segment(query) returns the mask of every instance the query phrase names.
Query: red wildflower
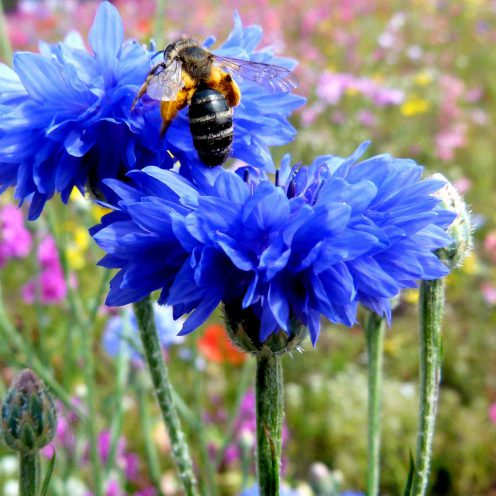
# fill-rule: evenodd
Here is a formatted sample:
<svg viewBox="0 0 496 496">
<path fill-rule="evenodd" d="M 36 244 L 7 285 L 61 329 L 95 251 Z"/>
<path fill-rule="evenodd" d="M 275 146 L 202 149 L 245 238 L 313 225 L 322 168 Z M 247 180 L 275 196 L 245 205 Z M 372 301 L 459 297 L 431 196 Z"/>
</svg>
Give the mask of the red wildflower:
<svg viewBox="0 0 496 496">
<path fill-rule="evenodd" d="M 246 355 L 235 348 L 229 340 L 225 329 L 222 325 L 214 324 L 206 327 L 202 336 L 198 341 L 198 348 L 201 354 L 208 360 L 217 363 L 229 363 L 233 365 L 238 365 L 242 363 L 246 360 Z"/>
</svg>

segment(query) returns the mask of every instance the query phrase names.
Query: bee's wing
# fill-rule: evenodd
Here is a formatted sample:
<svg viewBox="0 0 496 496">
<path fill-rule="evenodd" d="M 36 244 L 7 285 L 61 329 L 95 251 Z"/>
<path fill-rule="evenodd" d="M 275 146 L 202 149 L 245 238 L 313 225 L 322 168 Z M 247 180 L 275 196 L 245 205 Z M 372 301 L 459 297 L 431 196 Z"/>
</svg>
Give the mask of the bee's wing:
<svg viewBox="0 0 496 496">
<path fill-rule="evenodd" d="M 167 101 L 175 101 L 179 92 L 183 87 L 181 64 L 181 61 L 176 59 L 167 67 L 153 76 L 148 83 L 146 88 L 146 92 L 149 97 L 156 100 Z"/>
<path fill-rule="evenodd" d="M 214 55 L 215 60 L 217 64 L 231 72 L 235 73 L 243 79 L 257 83 L 265 89 L 273 93 L 280 92 L 288 92 L 300 85 L 297 78 L 289 69 L 274 65 Z"/>
</svg>

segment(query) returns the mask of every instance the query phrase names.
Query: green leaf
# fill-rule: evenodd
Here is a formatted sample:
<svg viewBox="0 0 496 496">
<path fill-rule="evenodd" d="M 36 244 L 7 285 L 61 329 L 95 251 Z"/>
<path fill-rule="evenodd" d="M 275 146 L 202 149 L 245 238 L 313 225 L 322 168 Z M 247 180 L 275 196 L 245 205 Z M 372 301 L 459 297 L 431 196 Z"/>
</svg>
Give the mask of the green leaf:
<svg viewBox="0 0 496 496">
<path fill-rule="evenodd" d="M 403 496 L 410 496 L 412 489 L 413 477 L 415 469 L 415 464 L 412 452 L 411 453 L 411 449 L 409 454 L 410 464 L 409 471 L 405 487 L 403 494 Z"/>
<path fill-rule="evenodd" d="M 52 475 L 55 464 L 56 456 L 56 452 L 54 451 L 51 459 L 48 466 L 41 490 L 40 496 L 47 496 L 49 483 Z"/>
</svg>

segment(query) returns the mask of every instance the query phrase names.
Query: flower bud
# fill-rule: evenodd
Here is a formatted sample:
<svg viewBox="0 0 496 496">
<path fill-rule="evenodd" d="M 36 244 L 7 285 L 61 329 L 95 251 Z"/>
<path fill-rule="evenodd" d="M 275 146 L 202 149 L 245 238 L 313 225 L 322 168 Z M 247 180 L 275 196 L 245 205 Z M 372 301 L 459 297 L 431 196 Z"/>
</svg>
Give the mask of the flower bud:
<svg viewBox="0 0 496 496">
<path fill-rule="evenodd" d="M 473 248 L 472 237 L 473 226 L 470 211 L 463 198 L 452 184 L 440 173 L 435 173 L 432 178 L 446 182 L 446 185 L 435 194 L 441 201 L 441 206 L 447 210 L 456 213 L 457 217 L 455 219 L 447 229 L 448 234 L 452 237 L 453 241 L 449 246 L 440 249 L 436 252 L 439 258 L 451 269 L 461 266 L 465 258 Z"/>
<path fill-rule="evenodd" d="M 42 381 L 29 369 L 25 369 L 14 377 L 12 384 L 6 395 L 2 408 L 2 429 L 3 437 L 7 445 L 13 449 L 24 453 L 35 452 L 49 443 L 54 436 L 56 425 L 56 412 L 53 400 Z"/>
<path fill-rule="evenodd" d="M 229 303 L 224 303 L 224 308 L 227 332 L 234 345 L 240 349 L 249 353 L 256 354 L 264 348 L 268 348 L 273 354 L 282 354 L 297 349 L 307 335 L 308 332 L 307 327 L 293 316 L 288 327 L 288 333 L 281 329 L 271 334 L 265 341 L 261 342 L 260 337 L 260 321 L 251 308 L 242 309 L 241 302 L 237 300 Z"/>
</svg>

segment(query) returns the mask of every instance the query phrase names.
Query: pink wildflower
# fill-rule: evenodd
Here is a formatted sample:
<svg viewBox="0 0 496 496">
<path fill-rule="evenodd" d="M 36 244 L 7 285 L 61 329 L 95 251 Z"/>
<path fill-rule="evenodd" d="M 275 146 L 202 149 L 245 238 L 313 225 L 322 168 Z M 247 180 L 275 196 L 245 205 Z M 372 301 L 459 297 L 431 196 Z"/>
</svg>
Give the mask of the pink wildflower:
<svg viewBox="0 0 496 496">
<path fill-rule="evenodd" d="M 357 117 L 358 121 L 363 125 L 368 127 L 372 127 L 376 126 L 377 122 L 377 119 L 374 113 L 369 110 L 365 109 L 358 112 Z"/>
<path fill-rule="evenodd" d="M 342 98 L 348 89 L 357 92 L 362 95 L 377 106 L 400 105 L 404 100 L 404 93 L 397 89 L 384 87 L 370 79 L 366 78 L 358 78 L 351 74 L 345 73 L 333 73 L 326 71 L 321 76 L 317 88 L 317 95 L 323 100 L 332 105 L 336 105 Z"/>
<path fill-rule="evenodd" d="M 41 271 L 38 277 L 28 282 L 22 290 L 22 297 L 26 303 L 31 304 L 36 300 L 38 294 L 42 304 L 55 304 L 59 303 L 65 299 L 67 292 L 67 288 L 61 263 L 57 251 L 55 242 L 51 236 L 46 236 L 41 242 L 38 249 L 38 260 L 40 264 Z M 75 279 L 71 282 L 75 285 Z"/>
<path fill-rule="evenodd" d="M 134 493 L 134 496 L 157 496 L 158 493 L 156 489 L 152 487 L 148 487 Z"/>
<path fill-rule="evenodd" d="M 472 181 L 468 178 L 464 176 L 456 180 L 453 184 L 458 192 L 462 195 L 463 195 L 470 191 L 472 187 Z"/>
<path fill-rule="evenodd" d="M 489 408 L 489 418 L 492 423 L 496 424 L 496 402 L 494 403 L 492 403 Z"/>
<path fill-rule="evenodd" d="M 6 205 L 0 211 L 0 267 L 4 265 L 10 258 L 22 258 L 28 255 L 32 246 L 32 237 L 30 233 L 25 227 L 22 211 L 12 205 Z"/>
<path fill-rule="evenodd" d="M 439 158 L 443 160 L 453 160 L 455 156 L 455 150 L 466 145 L 467 141 L 466 132 L 467 134 L 467 125 L 463 122 L 458 122 L 453 125 L 446 128 L 439 133 L 436 137 L 436 153 Z"/>
<path fill-rule="evenodd" d="M 332 73 L 327 71 L 322 74 L 317 87 L 317 96 L 332 105 L 336 105 L 342 98 L 347 88 L 349 88 L 354 80 L 353 76 L 349 74 Z"/>
<path fill-rule="evenodd" d="M 487 235 L 484 241 L 484 249 L 487 255 L 488 255 L 492 262 L 496 263 L 496 231 L 492 231 L 487 234 Z"/>
<path fill-rule="evenodd" d="M 486 303 L 492 306 L 492 305 L 496 305 L 496 286 L 490 283 L 486 282 L 481 284 L 481 291 L 483 296 Z"/>
</svg>

